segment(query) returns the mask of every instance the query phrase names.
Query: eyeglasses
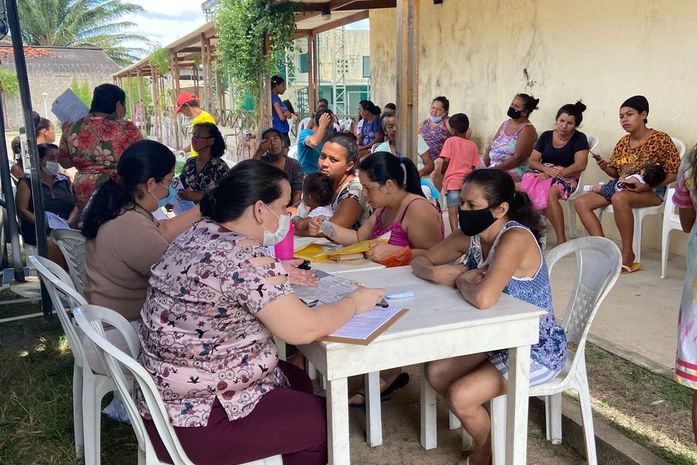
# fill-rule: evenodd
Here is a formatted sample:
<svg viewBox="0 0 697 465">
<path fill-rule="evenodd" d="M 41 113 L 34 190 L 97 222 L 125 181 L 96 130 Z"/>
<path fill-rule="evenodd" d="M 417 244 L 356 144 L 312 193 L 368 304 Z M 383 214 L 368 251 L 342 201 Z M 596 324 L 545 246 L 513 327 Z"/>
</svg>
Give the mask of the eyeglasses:
<svg viewBox="0 0 697 465">
<path fill-rule="evenodd" d="M 193 134 L 192 139 L 209 139 L 214 137 L 212 136 L 206 136 L 194 135 Z"/>
</svg>

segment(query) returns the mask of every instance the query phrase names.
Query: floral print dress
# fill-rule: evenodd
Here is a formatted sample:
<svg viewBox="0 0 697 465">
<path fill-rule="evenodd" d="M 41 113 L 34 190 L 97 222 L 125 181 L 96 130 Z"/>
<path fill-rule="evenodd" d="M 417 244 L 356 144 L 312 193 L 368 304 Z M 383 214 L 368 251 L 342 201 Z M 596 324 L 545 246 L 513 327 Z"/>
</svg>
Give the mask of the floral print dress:
<svg viewBox="0 0 697 465">
<path fill-rule="evenodd" d="M 68 123 L 63 126 L 63 134 L 60 141 L 60 160 L 71 160 L 77 171 L 73 183 L 73 191 L 78 209 L 84 208 L 92 194 L 96 191 L 99 185 L 116 171 L 117 163 L 123 152 L 133 143 L 144 138 L 134 123 L 121 119 L 89 115 L 73 123 Z"/>
<path fill-rule="evenodd" d="M 204 219 L 182 234 L 170 245 L 161 258 L 151 269 L 148 293 L 141 314 L 143 322 L 139 335 L 142 349 L 139 360 L 155 381 L 173 426 L 194 427 L 206 426 L 216 397 L 224 409 L 230 421 L 248 416 L 264 395 L 277 387 L 288 387 L 288 381 L 278 366 L 278 356 L 272 334 L 255 315 L 275 299 L 293 293 L 284 269 L 257 240 L 235 233 L 210 220 Z M 137 390 L 140 413 L 148 417 L 147 407 Z"/>
</svg>

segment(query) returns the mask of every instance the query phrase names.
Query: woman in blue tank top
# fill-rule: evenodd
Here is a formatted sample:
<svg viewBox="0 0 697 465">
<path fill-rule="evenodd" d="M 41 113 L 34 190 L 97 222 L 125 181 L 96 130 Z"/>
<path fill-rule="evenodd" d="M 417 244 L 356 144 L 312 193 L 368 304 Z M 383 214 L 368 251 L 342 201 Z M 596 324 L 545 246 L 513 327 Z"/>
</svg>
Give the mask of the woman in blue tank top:
<svg viewBox="0 0 697 465">
<path fill-rule="evenodd" d="M 505 171 L 490 169 L 474 170 L 466 177 L 461 193 L 459 220 L 460 229 L 454 232 L 443 241 L 412 261 L 414 274 L 424 279 L 458 288 L 465 300 L 480 309 L 487 309 L 497 302 L 502 292 L 547 310 L 546 315 L 540 318 L 539 342 L 531 347 L 530 385 L 540 384 L 556 376 L 564 366 L 566 355 L 566 339 L 564 330 L 555 322 L 548 272 L 538 241 L 541 231 L 540 219 L 526 194 L 516 191 L 512 178 Z M 491 458 L 490 420 L 483 403 L 507 392 L 508 364 L 507 350 L 458 357 L 431 362 L 426 365 L 426 376 L 430 385 L 448 400 L 449 405 L 473 439 L 473 450 L 465 463 L 472 465 L 488 464 Z"/>
</svg>

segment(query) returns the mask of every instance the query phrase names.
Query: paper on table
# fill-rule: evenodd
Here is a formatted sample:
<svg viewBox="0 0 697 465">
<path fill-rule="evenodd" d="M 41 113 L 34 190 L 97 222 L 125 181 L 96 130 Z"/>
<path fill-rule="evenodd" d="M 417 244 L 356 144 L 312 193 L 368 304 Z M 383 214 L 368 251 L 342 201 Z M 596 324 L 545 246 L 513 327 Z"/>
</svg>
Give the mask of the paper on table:
<svg viewBox="0 0 697 465">
<path fill-rule="evenodd" d="M 59 96 L 52 102 L 51 110 L 63 124 L 68 123 L 73 123 L 84 117 L 89 113 L 89 109 L 77 96 L 69 87 Z"/>
<path fill-rule="evenodd" d="M 353 316 L 346 324 L 333 333 L 322 340 L 362 344 L 368 344 L 402 315 L 407 310 L 397 307 L 387 308 L 375 307 L 369 312 Z M 347 279 L 319 271 L 315 272 L 320 278 L 317 287 L 293 286 L 296 295 L 310 306 L 325 304 L 337 301 L 357 288 L 357 284 Z"/>
</svg>

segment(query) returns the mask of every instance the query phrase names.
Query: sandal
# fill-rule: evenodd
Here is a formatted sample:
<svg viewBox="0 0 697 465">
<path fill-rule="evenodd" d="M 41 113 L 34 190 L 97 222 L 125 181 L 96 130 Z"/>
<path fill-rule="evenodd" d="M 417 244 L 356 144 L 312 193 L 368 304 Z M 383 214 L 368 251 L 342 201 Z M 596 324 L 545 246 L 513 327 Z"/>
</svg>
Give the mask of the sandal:
<svg viewBox="0 0 697 465">
<path fill-rule="evenodd" d="M 636 262 L 634 262 L 630 265 L 622 265 L 621 270 L 622 268 L 621 274 L 629 274 L 634 272 L 640 270 L 640 263 Z"/>
<path fill-rule="evenodd" d="M 389 400 L 391 394 L 402 388 L 407 385 L 410 379 L 407 373 L 401 372 L 394 381 L 381 392 L 381 404 Z M 351 407 L 361 408 L 365 408 L 365 392 L 358 391 L 353 395 L 358 395 L 363 396 L 364 402 L 359 404 L 356 403 L 348 405 Z"/>
</svg>

